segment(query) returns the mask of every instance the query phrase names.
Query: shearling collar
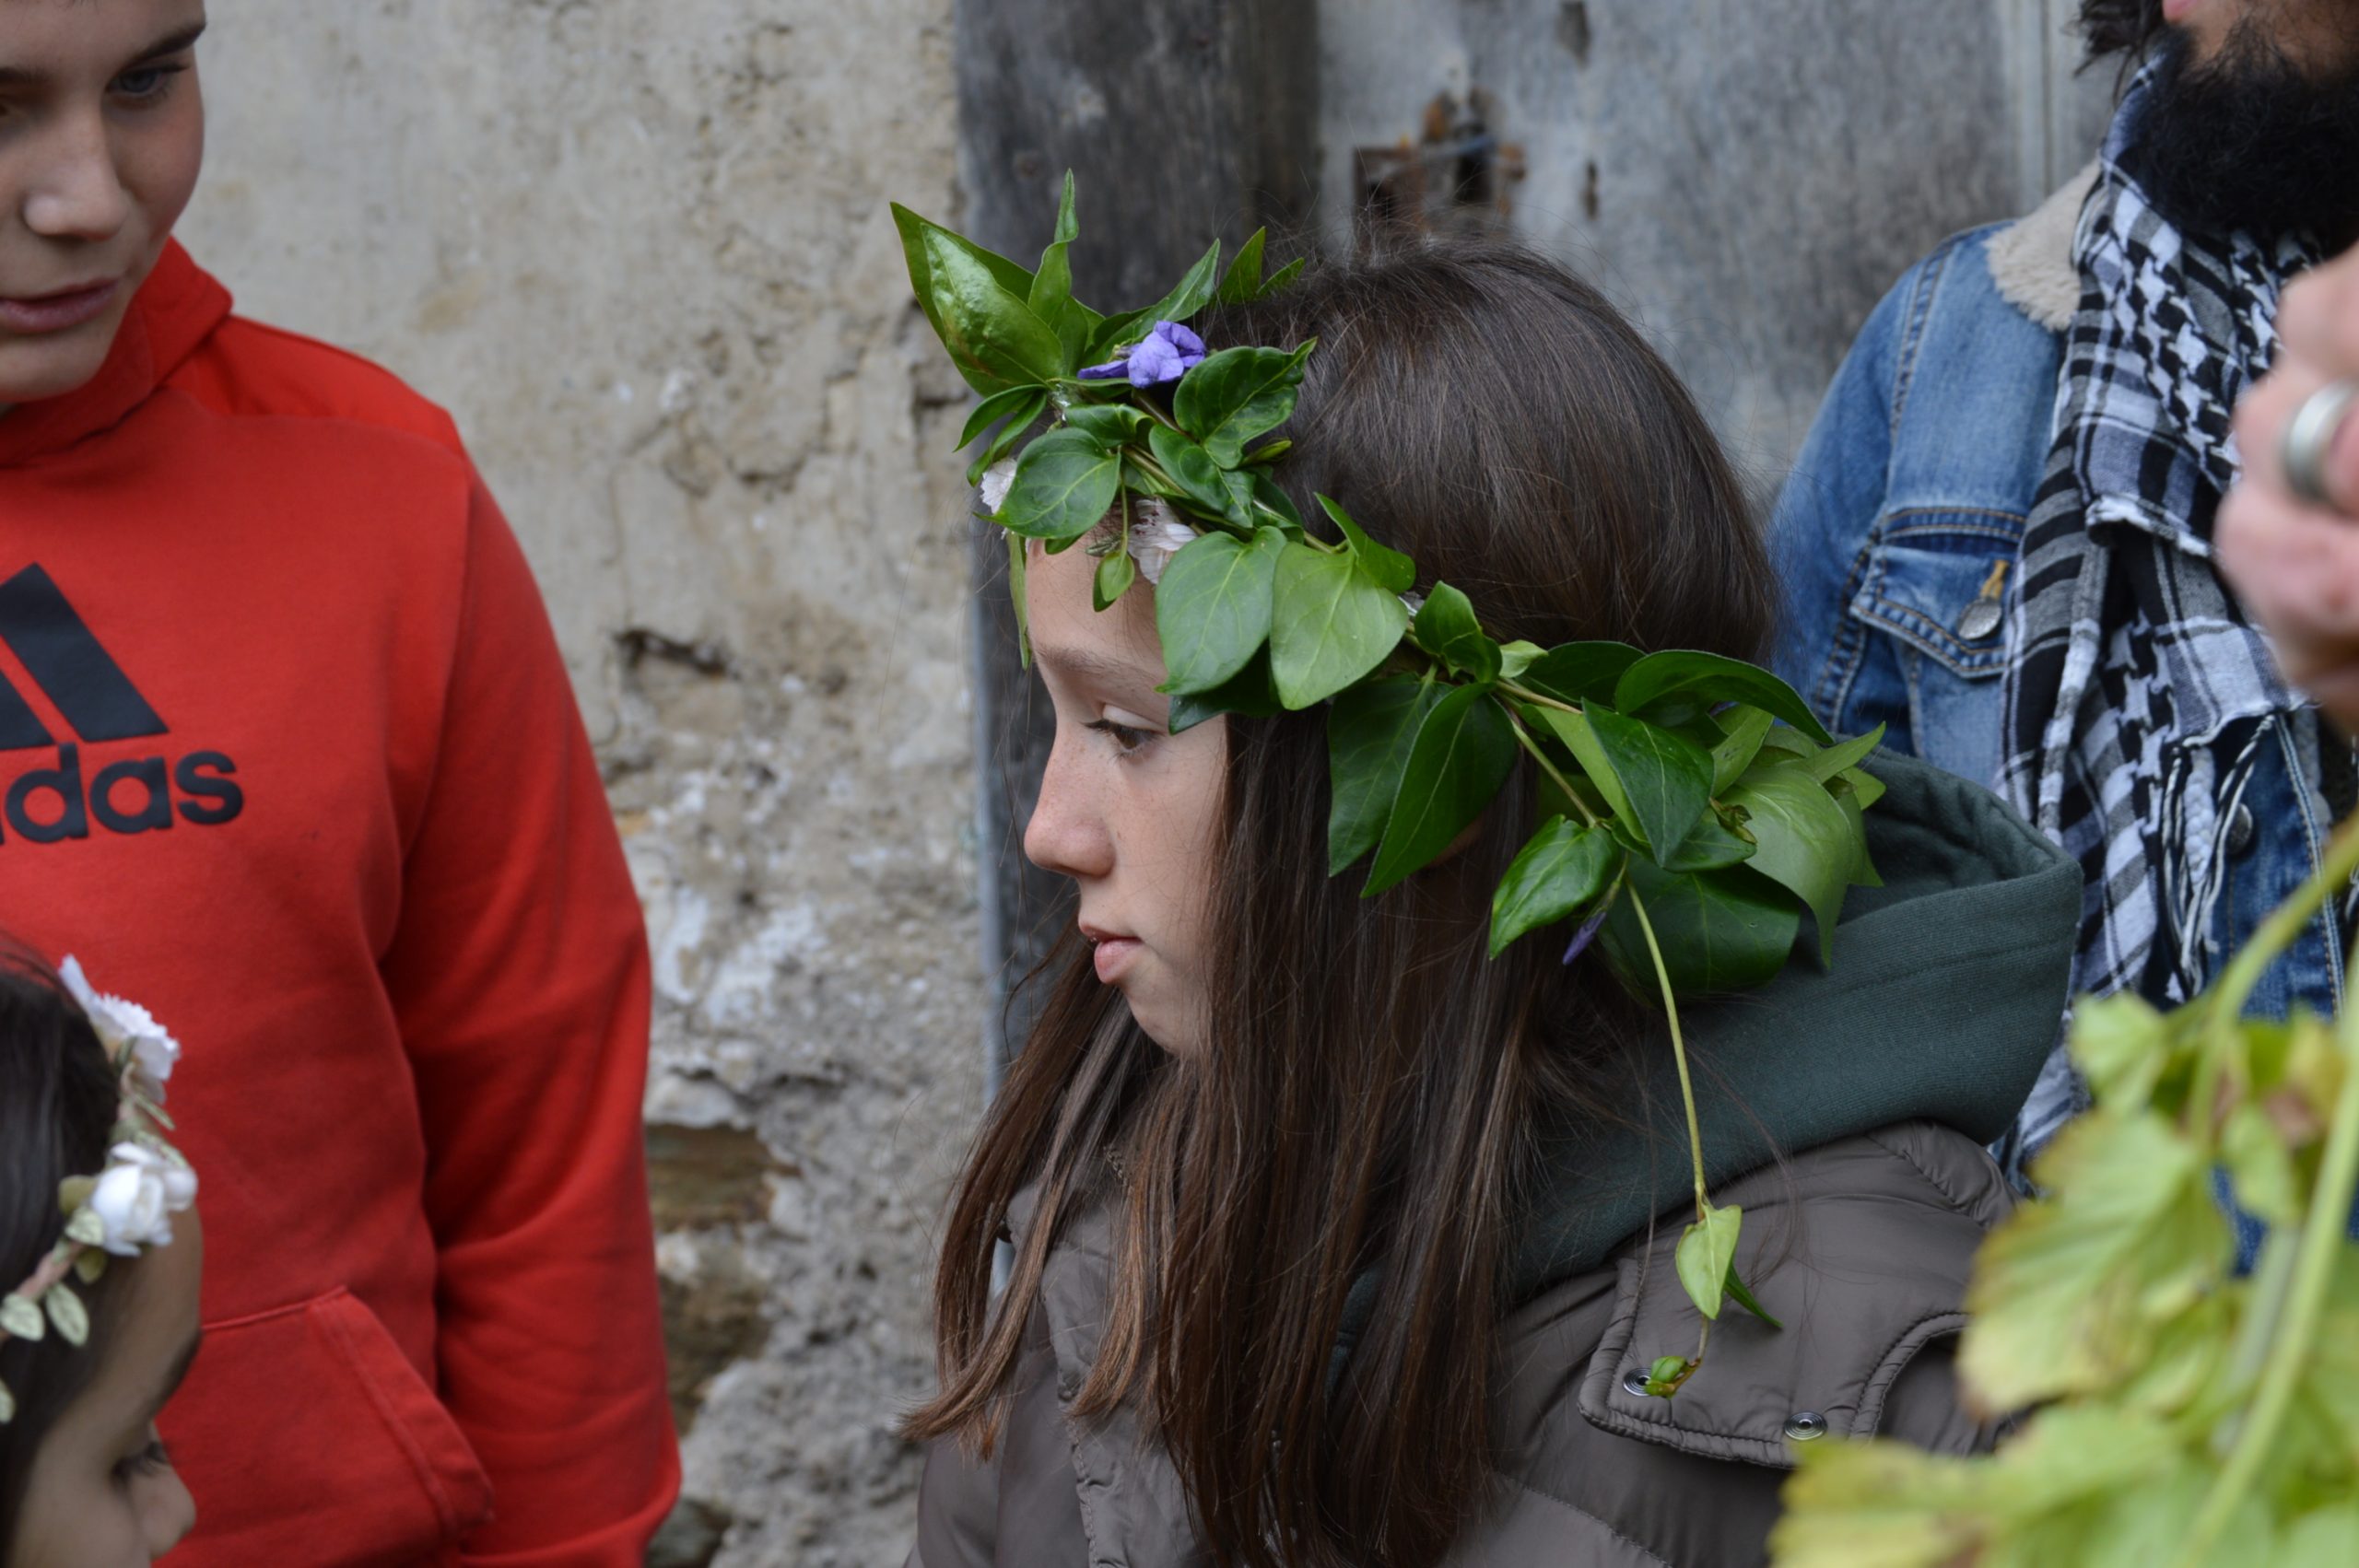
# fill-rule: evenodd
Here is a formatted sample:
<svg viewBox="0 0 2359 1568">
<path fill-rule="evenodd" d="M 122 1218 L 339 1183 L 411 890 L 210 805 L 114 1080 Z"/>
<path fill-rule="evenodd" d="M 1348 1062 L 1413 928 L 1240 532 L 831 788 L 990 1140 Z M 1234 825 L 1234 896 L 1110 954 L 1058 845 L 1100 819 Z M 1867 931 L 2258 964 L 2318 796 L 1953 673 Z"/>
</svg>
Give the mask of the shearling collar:
<svg viewBox="0 0 2359 1568">
<path fill-rule="evenodd" d="M 1994 235 L 1986 247 L 1987 264 L 1997 292 L 2046 330 L 2061 333 L 2069 324 L 2080 302 L 2081 280 L 2073 257 L 2073 244 L 2081 210 L 2097 178 L 2098 160 L 2092 160 L 2031 213 Z"/>
</svg>

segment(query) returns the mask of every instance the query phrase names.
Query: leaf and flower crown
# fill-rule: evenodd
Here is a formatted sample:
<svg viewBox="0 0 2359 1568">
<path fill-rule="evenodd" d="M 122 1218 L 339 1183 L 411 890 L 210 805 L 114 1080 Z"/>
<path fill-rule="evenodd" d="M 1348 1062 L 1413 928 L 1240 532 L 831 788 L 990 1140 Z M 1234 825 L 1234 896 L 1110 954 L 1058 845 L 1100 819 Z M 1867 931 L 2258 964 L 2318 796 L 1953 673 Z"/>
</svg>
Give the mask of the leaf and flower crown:
<svg viewBox="0 0 2359 1568">
<path fill-rule="evenodd" d="M 171 1245 L 170 1215 L 187 1210 L 196 1195 L 196 1177 L 182 1156 L 157 1129 L 172 1125 L 160 1107 L 181 1047 L 143 1006 L 90 988 L 77 961 L 69 955 L 59 967 L 59 977 L 93 1028 L 116 1075 L 119 1103 L 107 1164 L 97 1176 L 68 1176 L 59 1183 L 58 1202 L 67 1220 L 63 1234 L 29 1278 L 0 1299 L 0 1339 L 41 1340 L 52 1327 L 71 1346 L 85 1344 L 91 1326 L 87 1307 L 68 1283 L 69 1276 L 89 1285 L 101 1277 L 110 1257 L 135 1257 L 143 1247 Z M 14 1420 L 15 1399 L 0 1382 L 0 1425 Z"/>
<path fill-rule="evenodd" d="M 1847 889 L 1875 884 L 1861 815 L 1884 788 L 1862 767 L 1883 731 L 1837 743 L 1789 685 L 1766 670 L 1717 654 L 1586 640 L 1549 649 L 1488 636 L 1469 596 L 1445 582 L 1420 583 L 1416 563 L 1369 536 L 1339 502 L 1315 497 L 1336 537 L 1317 537 L 1273 474 L 1315 343 L 1208 348 L 1189 322 L 1210 305 L 1254 302 L 1289 286 L 1302 262 L 1264 276 L 1264 233 L 1252 235 L 1225 271 L 1216 241 L 1164 298 L 1144 309 L 1105 317 L 1074 298 L 1069 251 L 1078 233 L 1068 173 L 1050 244 L 1030 270 L 896 205 L 892 208 L 918 301 L 960 373 L 980 397 L 958 445 L 982 444 L 968 474 L 1006 538 L 1020 629 L 1027 540 L 1053 554 L 1095 536 L 1094 603 L 1102 612 L 1144 577 L 1152 584 L 1174 734 L 1216 713 L 1260 717 L 1325 708 L 1330 768 L 1329 874 L 1372 858 L 1362 893 L 1373 898 L 1429 864 L 1492 803 L 1522 753 L 1545 779 L 1543 817 L 1503 877 L 1492 904 L 1490 953 L 1540 929 L 1575 921 L 1566 963 L 1597 939 L 1625 979 L 1658 989 L 1667 1013 L 1688 1122 L 1698 1213 L 1676 1252 L 1681 1279 L 1710 1327 L 1729 1295 L 1759 1313 L 1733 1270 L 1740 1211 L 1709 1203 L 1675 999 L 1754 988 L 1783 970 L 1809 912 L 1825 962 Z M 1668 1397 L 1701 1360 L 1659 1360 L 1649 1390 Z"/>
</svg>

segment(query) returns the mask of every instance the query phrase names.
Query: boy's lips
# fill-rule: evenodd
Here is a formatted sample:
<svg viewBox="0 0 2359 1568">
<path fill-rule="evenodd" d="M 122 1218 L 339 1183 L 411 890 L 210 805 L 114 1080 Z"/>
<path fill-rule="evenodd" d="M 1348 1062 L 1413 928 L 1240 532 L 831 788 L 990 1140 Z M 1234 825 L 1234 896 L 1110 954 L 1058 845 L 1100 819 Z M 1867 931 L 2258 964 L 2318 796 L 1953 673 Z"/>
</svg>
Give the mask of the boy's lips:
<svg viewBox="0 0 2359 1568">
<path fill-rule="evenodd" d="M 35 335 L 68 330 L 103 314 L 113 300 L 120 285 L 117 279 L 105 279 L 39 296 L 0 298 L 0 330 L 19 334 Z"/>
</svg>

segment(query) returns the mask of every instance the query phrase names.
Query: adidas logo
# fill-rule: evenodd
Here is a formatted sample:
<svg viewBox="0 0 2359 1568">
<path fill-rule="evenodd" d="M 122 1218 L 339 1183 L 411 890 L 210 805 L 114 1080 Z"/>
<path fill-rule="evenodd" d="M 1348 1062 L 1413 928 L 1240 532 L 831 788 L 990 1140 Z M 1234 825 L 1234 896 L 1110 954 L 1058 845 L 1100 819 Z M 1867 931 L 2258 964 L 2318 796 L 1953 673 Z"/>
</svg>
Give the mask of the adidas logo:
<svg viewBox="0 0 2359 1568">
<path fill-rule="evenodd" d="M 169 728 L 41 568 L 31 564 L 0 583 L 0 642 L 76 739 L 62 741 L 0 665 L 0 841 L 47 844 L 90 837 L 92 825 L 123 837 L 171 829 L 177 822 L 217 827 L 238 818 L 245 803 L 233 760 L 218 751 L 196 751 L 173 758 L 162 754 L 111 761 L 86 778 L 81 745 L 168 735 Z M 5 777 L 11 753 L 53 748 L 49 763 Z"/>
</svg>

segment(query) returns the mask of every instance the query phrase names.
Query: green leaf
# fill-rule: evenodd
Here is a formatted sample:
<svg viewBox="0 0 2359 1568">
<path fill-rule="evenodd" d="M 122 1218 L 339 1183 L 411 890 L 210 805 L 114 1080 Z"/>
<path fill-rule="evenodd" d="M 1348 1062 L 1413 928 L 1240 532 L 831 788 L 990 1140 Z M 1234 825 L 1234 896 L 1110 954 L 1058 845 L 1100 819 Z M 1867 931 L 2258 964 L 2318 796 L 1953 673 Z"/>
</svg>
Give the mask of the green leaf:
<svg viewBox="0 0 2359 1568">
<path fill-rule="evenodd" d="M 1183 377 L 1173 395 L 1172 415 L 1222 468 L 1235 468 L 1241 461 L 1245 443 L 1283 425 L 1295 410 L 1305 360 L 1315 346 L 1314 339 L 1290 353 L 1276 348 L 1242 346 L 1215 352 Z"/>
<path fill-rule="evenodd" d="M 1353 686 L 1336 695 L 1327 718 L 1331 801 L 1328 843 L 1329 875 L 1338 875 L 1377 847 L 1391 814 L 1412 745 L 1424 720 L 1450 688 L 1430 682 L 1400 676 Z"/>
<path fill-rule="evenodd" d="M 1156 594 L 1156 620 L 1168 675 L 1161 690 L 1182 695 L 1213 691 L 1237 675 L 1271 636 L 1273 574 L 1285 542 L 1273 529 L 1262 531 L 1250 544 L 1225 532 L 1204 532 L 1180 548 L 1167 565 Z"/>
<path fill-rule="evenodd" d="M 1023 422 L 1027 425 L 1039 416 L 1041 408 L 1032 406 L 1036 402 L 1044 407 L 1048 393 L 1047 388 L 1039 386 L 1015 386 L 982 399 L 968 417 L 954 450 L 963 449 L 983 435 L 992 426 L 1030 406 L 1030 415 Z"/>
<path fill-rule="evenodd" d="M 1127 549 L 1119 544 L 1100 558 L 1093 577 L 1093 608 L 1101 613 L 1108 609 L 1130 589 L 1136 577 L 1135 565 Z"/>
<path fill-rule="evenodd" d="M 1078 238 L 1078 227 L 1075 207 L 1076 181 L 1074 171 L 1068 168 L 1063 176 L 1052 240 L 1058 243 L 1069 243 Z"/>
<path fill-rule="evenodd" d="M 1137 314 L 1136 321 L 1150 329 L 1154 323 L 1166 321 L 1183 323 L 1199 312 L 1211 299 L 1220 274 L 1220 244 L 1217 240 L 1164 298 Z"/>
<path fill-rule="evenodd" d="M 969 465 L 966 478 L 969 486 L 978 486 L 984 472 L 1005 457 L 1025 437 L 1047 408 L 1050 395 L 1046 389 L 1030 389 L 1030 397 L 1016 405 L 984 449 Z"/>
<path fill-rule="evenodd" d="M 1291 285 L 1302 273 L 1306 264 L 1305 259 L 1298 258 L 1286 263 L 1263 282 L 1255 295 L 1256 299 L 1271 298 Z"/>
<path fill-rule="evenodd" d="M 1637 713 L 1668 697 L 1684 696 L 1710 703 L 1735 701 L 1760 708 L 1787 721 L 1824 746 L 1832 740 L 1796 691 L 1766 670 L 1719 655 L 1694 650 L 1666 650 L 1643 657 L 1622 673 L 1614 693 L 1614 707 L 1625 713 Z"/>
<path fill-rule="evenodd" d="M 1147 313 L 1143 310 L 1122 313 L 1103 319 L 1093 331 L 1082 357 L 1083 363 L 1092 365 L 1109 360 L 1116 348 L 1143 337 L 1147 328 L 1142 325 Z"/>
<path fill-rule="evenodd" d="M 1301 539 L 1305 532 L 1301 517 L 1288 495 L 1264 473 L 1257 472 L 1252 475 L 1252 496 L 1257 508 L 1257 525 L 1275 520 L 1291 539 Z"/>
<path fill-rule="evenodd" d="M 1850 785 L 1859 803 L 1863 809 L 1872 808 L 1885 791 L 1885 787 L 1880 780 L 1860 768 L 1855 767 L 1846 771 L 1838 777 Z"/>
<path fill-rule="evenodd" d="M 1363 895 L 1375 896 L 1428 864 L 1492 802 L 1511 768 L 1518 750 L 1508 713 L 1485 687 L 1461 686 L 1452 688 L 1432 709 L 1418 729 Z"/>
<path fill-rule="evenodd" d="M 1435 586 L 1413 622 L 1412 634 L 1417 644 L 1449 668 L 1479 683 L 1496 682 L 1502 671 L 1503 658 L 1498 645 L 1483 634 L 1471 602 L 1463 592 L 1444 582 Z"/>
<path fill-rule="evenodd" d="M 1731 1262 L 1723 1285 L 1726 1294 L 1745 1310 L 1773 1328 L 1782 1330 L 1783 1325 L 1778 1318 L 1768 1313 L 1741 1279 Z"/>
<path fill-rule="evenodd" d="M 102 1246 L 106 1237 L 105 1223 L 95 1211 L 86 1207 L 78 1207 L 69 1218 L 65 1230 L 65 1236 L 69 1240 L 88 1246 Z"/>
<path fill-rule="evenodd" d="M 1856 767 L 1876 750 L 1884 737 L 1886 725 L 1879 723 L 1872 731 L 1831 746 L 1805 760 L 1806 770 L 1822 784 L 1827 783 L 1844 773 Z"/>
<path fill-rule="evenodd" d="M 1005 535 L 1008 556 L 1008 580 L 1017 634 L 1020 665 L 1027 671 L 1031 664 L 1031 651 L 1028 635 L 1028 603 L 1027 595 L 1027 561 L 1024 538 L 1012 532 Z"/>
<path fill-rule="evenodd" d="M 1712 772 L 1712 758 L 1695 743 L 1655 726 L 1599 706 L 1585 713 L 1588 745 L 1574 744 L 1575 756 L 1593 780 L 1599 780 L 1600 766 L 1614 778 L 1623 803 L 1616 813 L 1637 834 L 1659 862 L 1672 856 L 1708 810 Z M 1610 802 L 1617 791 L 1606 790 Z"/>
<path fill-rule="evenodd" d="M 1666 872 L 1641 857 L 1632 859 L 1625 872 L 1633 892 L 1645 901 L 1675 995 L 1695 996 L 1736 992 L 1766 983 L 1784 968 L 1799 930 L 1801 911 L 1791 895 L 1745 865 L 1685 874 Z M 1655 984 L 1650 958 L 1628 897 L 1614 905 L 1600 936 L 1618 969 L 1641 994 L 1652 995 Z"/>
<path fill-rule="evenodd" d="M 1730 827 L 1718 813 L 1708 811 L 1668 859 L 1657 860 L 1661 869 L 1672 872 L 1696 872 L 1738 864 L 1752 859 L 1757 849 L 1754 839 Z"/>
<path fill-rule="evenodd" d="M 1211 691 L 1173 696 L 1166 728 L 1168 733 L 1178 734 L 1211 717 L 1226 714 L 1254 718 L 1270 718 L 1284 711 L 1278 701 L 1270 676 L 1265 647 L 1232 679 Z"/>
<path fill-rule="evenodd" d="M 1406 625 L 1406 612 L 1398 596 L 1368 579 L 1352 556 L 1331 555 L 1307 544 L 1288 542 L 1279 558 L 1273 586 L 1273 612 L 1271 639 L 1273 677 L 1285 708 L 1299 711 L 1339 692 L 1371 673 L 1398 646 Z"/>
<path fill-rule="evenodd" d="M 0 1298 L 0 1328 L 14 1338 L 29 1341 L 38 1340 L 45 1337 L 46 1328 L 42 1313 L 37 1305 L 19 1295 L 11 1294 Z"/>
<path fill-rule="evenodd" d="M 1707 1203 L 1699 1221 L 1686 1225 L 1675 1252 L 1676 1270 L 1685 1293 L 1706 1318 L 1717 1320 L 1722 1307 L 1725 1282 L 1731 1272 L 1743 1213 L 1738 1206 L 1714 1207 Z"/>
<path fill-rule="evenodd" d="M 915 297 L 939 335 L 941 328 L 936 312 L 934 284 L 931 274 L 929 242 L 935 240 L 965 252 L 976 264 L 985 269 L 1004 290 L 1020 298 L 1028 294 L 1033 275 L 1020 264 L 987 250 L 895 203 L 888 205 L 900 239 Z"/>
<path fill-rule="evenodd" d="M 1240 463 L 1247 466 L 1273 463 L 1292 449 L 1294 444 L 1292 439 L 1279 439 L 1266 443 L 1241 457 Z"/>
<path fill-rule="evenodd" d="M 2161 1325 L 2227 1280 L 2236 1253 L 2228 1221 L 2212 1196 L 2209 1161 L 2189 1138 L 2159 1115 L 2118 1113 L 2103 1106 L 2067 1125 L 2032 1166 L 2033 1180 L 2058 1196 L 2017 1210 L 1984 1243 L 1966 1305 L 1974 1317 L 1962 1339 L 1958 1363 L 1986 1409 L 2014 1410 L 2069 1394 L 2102 1392 L 2147 1362 Z"/>
<path fill-rule="evenodd" d="M 1650 1363 L 1644 1390 L 1648 1396 L 1666 1398 L 1672 1398 L 1699 1364 L 1684 1356 L 1667 1355 L 1656 1359 Z"/>
<path fill-rule="evenodd" d="M 957 243 L 945 231 L 932 228 L 923 236 L 940 336 L 955 365 L 979 392 L 995 392 L 1006 386 L 1045 383 L 1065 374 L 1064 352 L 1054 331 L 1030 310 L 1024 295 L 1010 290 L 968 248 Z"/>
<path fill-rule="evenodd" d="M 1798 767 L 1759 769 L 1726 794 L 1727 802 L 1749 813 L 1746 826 L 1757 848 L 1750 861 L 1752 868 L 1799 895 L 1816 919 L 1822 962 L 1831 963 L 1835 932 L 1844 897 L 1860 852 L 1854 825 L 1823 786 Z"/>
<path fill-rule="evenodd" d="M 1073 298 L 1068 241 L 1058 241 L 1046 248 L 1025 299 L 1028 310 L 1052 331 L 1060 345 L 1061 373 L 1069 376 L 1080 366 L 1080 358 L 1098 319 Z"/>
<path fill-rule="evenodd" d="M 74 1266 L 74 1273 L 86 1283 L 96 1283 L 105 1271 L 110 1255 L 92 1246 L 76 1256 Z"/>
<path fill-rule="evenodd" d="M 2220 1155 L 2229 1173 L 2237 1201 L 2246 1210 L 2273 1226 L 2298 1226 L 2305 1213 L 2304 1195 L 2292 1153 L 2261 1107 L 2248 1100 L 2234 1106 L 2222 1129 Z"/>
<path fill-rule="evenodd" d="M 1215 293 L 1216 302 L 1223 304 L 1250 303 L 1258 297 L 1262 280 L 1267 228 L 1259 228 L 1243 245 L 1223 276 Z"/>
<path fill-rule="evenodd" d="M 1180 488 L 1183 497 L 1212 518 L 1244 522 L 1234 515 L 1237 502 L 1226 485 L 1224 472 L 1202 446 L 1170 427 L 1158 424 L 1149 428 L 1149 447 L 1157 463 Z"/>
<path fill-rule="evenodd" d="M 1134 441 L 1140 429 L 1149 423 L 1148 416 L 1134 406 L 1121 404 L 1079 405 L 1067 410 L 1062 415 L 1064 427 L 1086 431 L 1105 447 L 1114 448 Z"/>
<path fill-rule="evenodd" d="M 1520 639 L 1500 645 L 1501 665 L 1500 674 L 1504 678 L 1512 680 L 1520 675 L 1544 652 L 1536 643 Z"/>
<path fill-rule="evenodd" d="M 1120 491 L 1121 465 L 1119 456 L 1085 429 L 1059 428 L 1032 440 L 1020 458 L 1010 489 L 996 516 L 1011 532 L 1045 541 L 1070 541 L 1089 532 L 1105 516 Z"/>
<path fill-rule="evenodd" d="M 1389 591 L 1397 594 L 1407 592 L 1415 580 L 1415 566 L 1409 556 L 1376 543 L 1364 532 L 1341 504 L 1322 494 L 1316 497 L 1318 503 L 1341 531 L 1351 552 L 1369 579 Z"/>
<path fill-rule="evenodd" d="M 1723 738 L 1711 747 L 1714 768 L 1712 793 L 1718 797 L 1741 777 L 1761 750 L 1763 740 L 1775 720 L 1766 710 L 1741 705 L 1719 717 Z"/>
<path fill-rule="evenodd" d="M 89 1321 L 85 1305 L 65 1283 L 60 1282 L 51 1286 L 42 1299 L 51 1323 L 68 1344 L 79 1347 L 87 1342 L 89 1330 Z"/>
<path fill-rule="evenodd" d="M 1620 676 L 1641 657 L 1638 649 L 1626 644 L 1606 641 L 1590 641 L 1560 645 L 1535 659 L 1520 678 L 1521 685 L 1563 702 L 1582 704 L 1594 700 L 1609 702 Z"/>
<path fill-rule="evenodd" d="M 2097 1102 L 2119 1112 L 2131 1113 L 2145 1108 L 2158 1081 L 2172 1060 L 2169 1027 L 2163 1014 L 2134 992 L 2125 991 L 2103 998 L 2083 998 L 2075 1001 L 2068 1042 L 2071 1059 L 2084 1076 Z"/>
<path fill-rule="evenodd" d="M 1603 891 L 1622 854 L 1607 833 L 1555 815 L 1547 821 L 1528 841 L 1506 872 L 1493 898 L 1488 951 L 1493 958 L 1523 934 L 1567 919 Z"/>
</svg>

